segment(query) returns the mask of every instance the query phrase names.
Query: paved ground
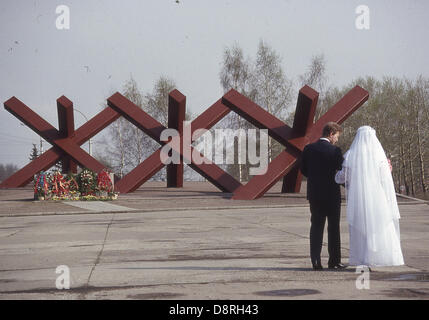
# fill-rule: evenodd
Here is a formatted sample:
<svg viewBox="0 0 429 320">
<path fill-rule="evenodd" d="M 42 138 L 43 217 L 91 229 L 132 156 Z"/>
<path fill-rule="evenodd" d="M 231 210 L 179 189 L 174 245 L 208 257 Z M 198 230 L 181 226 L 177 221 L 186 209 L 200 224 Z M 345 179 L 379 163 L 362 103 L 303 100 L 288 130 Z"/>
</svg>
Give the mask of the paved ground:
<svg viewBox="0 0 429 320">
<path fill-rule="evenodd" d="M 406 265 L 400 267 L 374 268 L 369 277 L 370 289 L 356 289 L 356 281 L 359 275 L 353 266 L 341 271 L 313 271 L 308 257 L 309 247 L 309 210 L 304 194 L 284 195 L 279 193 L 279 185 L 263 198 L 255 201 L 235 201 L 206 183 L 188 183 L 183 190 L 164 188 L 163 184 L 150 183 L 133 194 L 120 196 L 115 202 L 33 202 L 31 189 L 0 190 L 0 299 L 249 299 L 429 299 L 429 207 L 427 203 L 399 197 L 401 215 L 401 239 Z M 71 286 L 69 290 L 56 290 L 56 267 L 64 264 L 70 268 Z M 342 248 L 343 262 L 347 263 L 349 243 L 345 213 L 343 206 L 342 229 Z M 323 264 L 327 263 L 326 242 L 323 249 Z"/>
</svg>

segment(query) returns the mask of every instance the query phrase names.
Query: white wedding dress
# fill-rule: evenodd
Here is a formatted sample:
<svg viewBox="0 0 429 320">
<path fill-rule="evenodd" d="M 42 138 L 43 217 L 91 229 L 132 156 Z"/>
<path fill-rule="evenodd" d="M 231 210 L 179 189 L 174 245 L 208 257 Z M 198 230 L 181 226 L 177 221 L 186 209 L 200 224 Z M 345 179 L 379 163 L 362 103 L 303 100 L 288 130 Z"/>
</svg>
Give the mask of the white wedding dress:
<svg viewBox="0 0 429 320">
<path fill-rule="evenodd" d="M 381 266 L 395 266 L 404 264 L 400 241 L 399 221 L 400 217 L 393 181 L 387 158 L 381 145 L 375 134 L 375 130 L 367 125 L 358 129 L 356 136 L 348 152 L 346 152 L 342 170 L 338 172 L 335 178 L 336 182 L 346 186 L 347 211 L 347 218 L 349 225 L 350 247 L 349 265 Z"/>
</svg>

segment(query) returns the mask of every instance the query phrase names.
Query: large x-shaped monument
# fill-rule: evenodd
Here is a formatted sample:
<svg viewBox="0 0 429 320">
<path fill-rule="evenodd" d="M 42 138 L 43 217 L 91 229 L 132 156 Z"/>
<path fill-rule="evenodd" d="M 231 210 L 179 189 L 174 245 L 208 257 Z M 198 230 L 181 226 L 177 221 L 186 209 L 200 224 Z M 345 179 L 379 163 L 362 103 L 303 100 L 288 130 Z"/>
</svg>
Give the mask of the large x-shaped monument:
<svg viewBox="0 0 429 320">
<path fill-rule="evenodd" d="M 190 123 L 190 138 L 184 139 L 184 126 L 186 97 L 176 89 L 169 94 L 168 127 L 176 129 L 180 137 L 180 146 L 161 139 L 161 133 L 167 128 L 118 92 L 107 99 L 109 106 L 75 131 L 74 127 L 72 102 L 63 96 L 57 100 L 59 131 L 14 96 L 4 103 L 6 109 L 54 146 L 0 184 L 0 188 L 20 187 L 26 185 L 39 171 L 46 170 L 61 159 L 64 171 L 76 171 L 76 164 L 100 172 L 105 167 L 80 147 L 84 143 L 117 119 L 122 116 L 159 143 L 161 147 L 115 184 L 115 190 L 124 193 L 134 191 L 166 165 L 161 160 L 162 146 L 168 144 L 173 151 L 180 155 L 181 164 L 167 164 L 167 187 L 183 187 L 183 164 L 184 160 L 193 169 L 221 190 L 232 194 L 232 199 L 249 200 L 259 198 L 283 177 L 283 192 L 299 192 L 302 177 L 299 171 L 299 157 L 306 144 L 316 141 L 320 137 L 323 126 L 331 120 L 341 124 L 368 99 L 368 92 L 357 85 L 351 90 L 314 123 L 314 116 L 319 94 L 308 86 L 304 86 L 299 92 L 293 126 L 292 128 L 249 99 L 232 89 Z M 191 144 L 203 134 L 202 129 L 210 129 L 231 111 L 235 112 L 260 129 L 268 129 L 268 134 L 284 146 L 285 150 L 269 163 L 265 174 L 254 176 L 245 186 L 194 149 Z M 192 154 L 196 152 L 203 161 L 198 163 L 184 151 L 184 145 L 190 149 Z"/>
</svg>

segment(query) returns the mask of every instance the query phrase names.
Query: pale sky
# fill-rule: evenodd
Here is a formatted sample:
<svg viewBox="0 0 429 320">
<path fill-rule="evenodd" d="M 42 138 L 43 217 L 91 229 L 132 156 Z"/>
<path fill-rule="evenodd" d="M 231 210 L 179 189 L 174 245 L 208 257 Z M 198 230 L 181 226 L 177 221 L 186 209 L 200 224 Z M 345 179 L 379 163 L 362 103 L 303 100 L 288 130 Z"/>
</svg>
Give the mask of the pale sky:
<svg viewBox="0 0 429 320">
<path fill-rule="evenodd" d="M 103 103 L 112 93 L 122 90 L 124 84 L 132 75 L 144 93 L 151 91 L 156 80 L 163 75 L 175 80 L 178 89 L 187 97 L 187 108 L 196 115 L 200 113 L 223 95 L 219 77 L 223 50 L 237 42 L 248 56 L 254 57 L 260 40 L 265 40 L 282 58 L 282 65 L 286 75 L 298 85 L 298 76 L 304 73 L 313 55 L 324 53 L 327 63 L 327 76 L 330 84 L 341 86 L 360 76 L 370 75 L 381 79 L 383 75 L 414 78 L 419 75 L 429 77 L 429 1 L 423 0 L 270 0 L 266 1 L 246 0 L 180 0 L 178 4 L 173 0 L 106 0 L 100 1 L 0 0 L 0 163 L 14 163 L 21 167 L 26 164 L 33 143 L 39 144 L 39 137 L 4 109 L 3 103 L 12 96 L 17 97 L 57 128 L 56 99 L 63 94 L 73 101 L 75 107 L 89 118 L 99 112 Z M 359 30 L 355 28 L 356 8 L 360 5 L 367 5 L 370 10 L 370 30 Z M 70 10 L 70 30 L 58 30 L 55 23 L 58 16 L 55 11 L 58 5 L 67 5 Z M 83 115 L 75 113 L 76 128 L 84 122 Z M 94 150 L 102 150 L 95 136 Z"/>
</svg>

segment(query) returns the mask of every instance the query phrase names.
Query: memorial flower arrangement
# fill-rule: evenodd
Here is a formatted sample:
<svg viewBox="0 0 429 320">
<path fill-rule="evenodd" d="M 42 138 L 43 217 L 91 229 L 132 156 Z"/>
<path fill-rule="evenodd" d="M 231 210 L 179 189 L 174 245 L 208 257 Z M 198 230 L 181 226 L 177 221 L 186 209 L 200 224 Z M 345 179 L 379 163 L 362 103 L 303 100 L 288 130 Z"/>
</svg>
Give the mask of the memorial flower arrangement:
<svg viewBox="0 0 429 320">
<path fill-rule="evenodd" d="M 55 201 L 55 199 L 60 199 L 61 200 L 67 196 L 68 192 L 68 185 L 63 176 L 59 171 L 55 171 L 51 176 L 51 189 L 52 197 Z"/>
<path fill-rule="evenodd" d="M 117 197 L 117 193 L 115 193 L 113 187 L 113 183 L 110 175 L 106 170 L 102 170 L 97 176 L 97 195 L 104 198 L 111 198 L 116 199 Z"/>
<path fill-rule="evenodd" d="M 80 193 L 78 184 L 76 180 L 76 175 L 69 173 L 66 178 L 68 186 L 69 198 L 69 199 L 74 200 L 79 200 L 80 196 Z"/>
<path fill-rule="evenodd" d="M 88 201 L 93 200 L 112 200 L 117 199 L 118 194 L 114 192 L 113 183 L 109 173 L 104 170 L 97 174 L 91 170 L 87 169 L 84 169 L 77 175 L 70 173 L 64 177 L 59 171 L 57 171 L 50 173 L 42 171 L 34 177 L 34 200 L 84 200 Z"/>
<path fill-rule="evenodd" d="M 95 195 L 96 189 L 96 176 L 95 172 L 89 169 L 84 169 L 78 174 L 77 179 L 81 196 L 84 196 Z"/>
<path fill-rule="evenodd" d="M 49 187 L 50 182 L 48 174 L 46 172 L 42 171 L 35 177 L 34 182 L 34 199 L 37 200 L 44 200 L 50 198 L 51 193 Z"/>
</svg>

